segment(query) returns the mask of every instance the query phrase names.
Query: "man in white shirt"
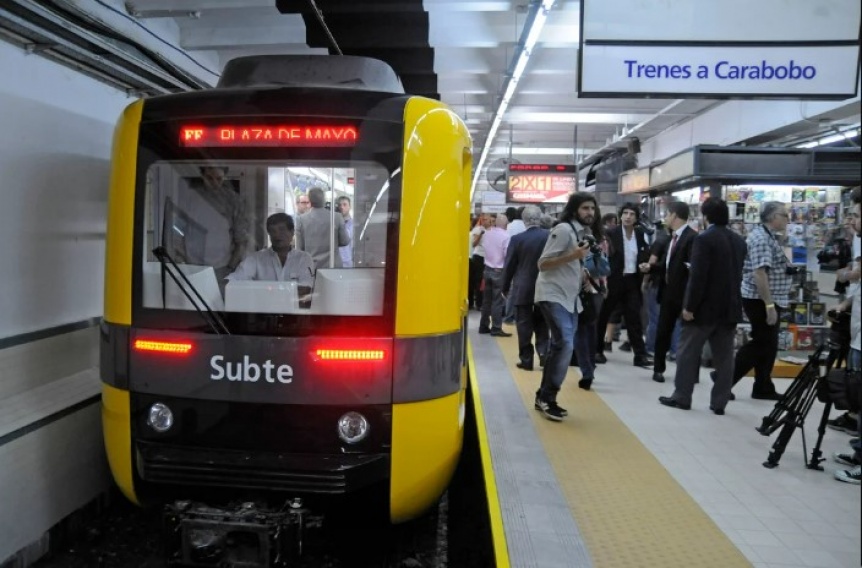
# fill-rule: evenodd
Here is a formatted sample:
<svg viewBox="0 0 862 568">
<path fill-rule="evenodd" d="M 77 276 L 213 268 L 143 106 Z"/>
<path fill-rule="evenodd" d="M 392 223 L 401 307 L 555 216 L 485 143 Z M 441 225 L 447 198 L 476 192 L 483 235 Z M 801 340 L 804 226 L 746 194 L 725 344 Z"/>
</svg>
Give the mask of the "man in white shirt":
<svg viewBox="0 0 862 568">
<path fill-rule="evenodd" d="M 483 293 L 481 289 L 481 283 L 483 276 L 485 261 L 485 250 L 482 242 L 485 232 L 492 226 L 493 222 L 492 216 L 487 213 L 481 213 L 476 224 L 470 232 L 470 241 L 472 248 L 471 261 L 469 271 L 469 276 L 468 299 L 471 309 L 474 308 L 481 311 L 483 303 Z"/>
<path fill-rule="evenodd" d="M 272 246 L 256 252 L 246 257 L 232 274 L 227 277 L 228 280 L 297 281 L 299 294 L 310 293 L 314 278 L 313 259 L 309 253 L 293 248 L 292 243 L 295 228 L 293 218 L 285 213 L 275 213 L 266 220 L 266 227 Z"/>
</svg>

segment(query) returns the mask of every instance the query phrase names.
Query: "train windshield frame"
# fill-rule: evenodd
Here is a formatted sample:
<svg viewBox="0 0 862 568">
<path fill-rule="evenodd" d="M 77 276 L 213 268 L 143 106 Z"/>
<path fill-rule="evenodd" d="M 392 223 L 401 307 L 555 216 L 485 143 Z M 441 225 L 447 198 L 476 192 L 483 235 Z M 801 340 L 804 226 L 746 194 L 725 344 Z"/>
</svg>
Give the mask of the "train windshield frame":
<svg viewBox="0 0 862 568">
<path fill-rule="evenodd" d="M 318 335 L 384 336 L 393 333 L 401 184 L 401 125 L 388 121 L 354 121 L 357 131 L 364 134 L 353 145 L 229 146 L 204 147 L 178 143 L 184 127 L 182 121 L 142 123 L 136 177 L 132 306 L 133 325 L 141 328 L 247 335 L 305 336 Z M 339 209 L 341 196 L 350 198 L 349 224 Z M 299 200 L 317 205 L 308 213 L 298 215 Z M 225 322 L 224 329 L 212 325 L 210 311 Z M 340 247 L 343 233 L 349 236 L 349 244 Z M 294 225 L 292 235 L 286 218 L 289 214 Z M 257 116 L 250 124 L 267 124 Z M 285 259 L 286 242 L 292 243 Z"/>
</svg>

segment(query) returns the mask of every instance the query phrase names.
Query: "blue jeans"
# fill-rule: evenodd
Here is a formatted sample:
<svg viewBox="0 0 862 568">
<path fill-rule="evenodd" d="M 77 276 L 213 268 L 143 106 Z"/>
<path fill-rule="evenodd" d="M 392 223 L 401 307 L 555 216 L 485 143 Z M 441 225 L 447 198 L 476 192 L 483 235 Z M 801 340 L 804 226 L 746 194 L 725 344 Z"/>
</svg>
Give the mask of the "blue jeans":
<svg viewBox="0 0 862 568">
<path fill-rule="evenodd" d="M 537 398 L 547 402 L 555 402 L 557 394 L 564 382 L 574 348 L 574 338 L 577 330 L 578 314 L 569 312 L 560 303 L 543 301 L 537 303 L 547 323 L 550 337 L 549 351 L 543 368 L 541 385 L 537 393 Z"/>
</svg>

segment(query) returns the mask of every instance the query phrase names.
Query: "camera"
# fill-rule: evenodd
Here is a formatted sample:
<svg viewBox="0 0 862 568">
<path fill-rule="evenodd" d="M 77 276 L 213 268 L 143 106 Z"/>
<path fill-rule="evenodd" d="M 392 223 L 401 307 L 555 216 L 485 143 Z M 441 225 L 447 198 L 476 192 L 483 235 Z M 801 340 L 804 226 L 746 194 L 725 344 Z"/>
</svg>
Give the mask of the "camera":
<svg viewBox="0 0 862 568">
<path fill-rule="evenodd" d="M 824 265 L 829 264 L 835 261 L 839 260 L 840 254 L 839 252 L 830 247 L 831 248 L 826 248 L 817 253 L 817 258 L 819 265 Z"/>
<path fill-rule="evenodd" d="M 652 223 L 648 218 L 646 214 L 641 214 L 641 215 L 635 225 L 643 230 L 646 235 L 651 236 L 658 230 L 659 231 L 663 230 L 664 225 L 662 220 L 658 220 Z"/>
<path fill-rule="evenodd" d="M 827 317 L 830 323 L 830 327 L 828 339 L 828 348 L 841 350 L 849 348 L 851 337 L 850 326 L 851 314 L 847 311 L 839 311 L 832 309 L 827 312 Z"/>
<path fill-rule="evenodd" d="M 589 250 L 592 254 L 601 255 L 603 251 L 597 242 L 594 236 L 590 235 L 584 235 L 583 240 L 578 243 L 579 246 L 589 245 Z"/>
<path fill-rule="evenodd" d="M 794 276 L 804 272 L 805 268 L 800 266 L 788 265 L 785 269 L 785 274 L 789 276 Z"/>
</svg>

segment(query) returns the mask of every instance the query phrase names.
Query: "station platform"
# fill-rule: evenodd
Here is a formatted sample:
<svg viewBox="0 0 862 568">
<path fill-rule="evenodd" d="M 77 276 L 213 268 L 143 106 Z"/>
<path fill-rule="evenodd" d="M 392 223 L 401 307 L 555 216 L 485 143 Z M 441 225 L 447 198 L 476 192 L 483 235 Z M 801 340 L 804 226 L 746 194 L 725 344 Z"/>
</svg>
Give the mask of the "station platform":
<svg viewBox="0 0 862 568">
<path fill-rule="evenodd" d="M 739 567 L 856 567 L 862 559 L 860 487 L 833 480 L 832 471 L 847 468 L 830 460 L 833 452 L 849 452 L 849 435 L 829 429 L 823 441 L 824 471 L 806 469 L 801 432 L 796 430 L 776 470 L 762 467 L 776 436 L 764 437 L 755 430 L 775 403 L 750 399 L 751 378 L 744 378 L 734 390 L 738 400 L 730 402 L 723 417 L 709 411 L 709 369 L 702 369 L 690 412 L 661 406 L 656 398 L 672 393 L 673 362 L 669 364 L 664 385 L 651 381 L 651 370 L 633 367 L 631 354 L 614 350 L 598 368 L 591 392 L 578 389 L 579 372 L 572 366 L 557 401 L 570 413 L 562 422 L 551 422 L 534 409 L 534 396 L 541 379 L 541 368 L 529 372 L 517 368 L 517 339 L 478 335 L 478 313 L 470 312 L 470 360 L 480 444 L 483 453 L 491 522 L 498 567 L 562 568 Z M 805 433 L 810 453 L 823 407 L 817 401 L 806 418 Z M 777 389 L 784 392 L 792 380 L 777 379 Z"/>
</svg>

